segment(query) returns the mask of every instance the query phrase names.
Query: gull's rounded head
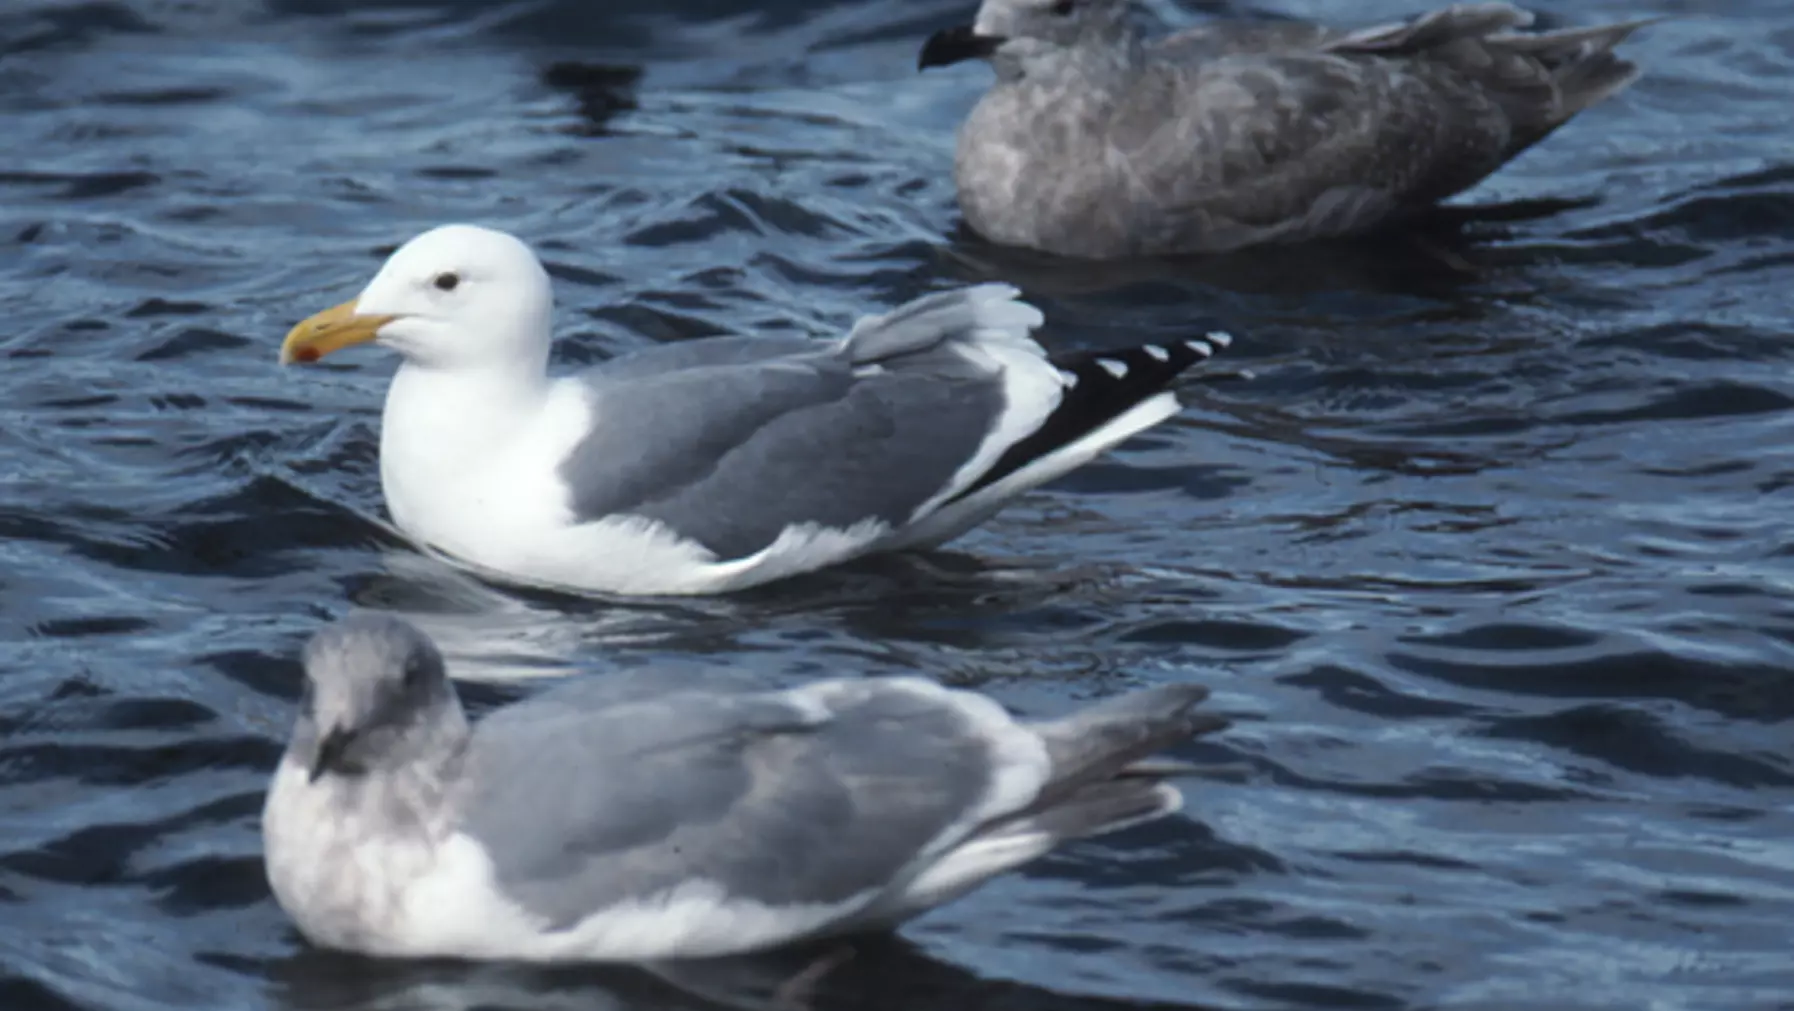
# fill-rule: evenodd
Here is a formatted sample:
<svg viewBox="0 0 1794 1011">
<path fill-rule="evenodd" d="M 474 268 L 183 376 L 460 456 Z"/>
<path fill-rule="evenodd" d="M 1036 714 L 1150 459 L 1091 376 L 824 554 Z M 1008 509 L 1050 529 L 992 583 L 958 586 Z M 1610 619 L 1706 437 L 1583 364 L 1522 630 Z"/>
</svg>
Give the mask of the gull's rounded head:
<svg viewBox="0 0 1794 1011">
<path fill-rule="evenodd" d="M 548 275 L 529 246 L 509 233 L 467 224 L 438 226 L 411 239 L 393 253 L 356 299 L 308 318 L 290 331 L 280 353 L 283 363 L 313 361 L 340 348 L 370 340 L 398 351 L 411 363 L 444 369 L 545 365 L 551 336 L 552 292 Z"/>
<path fill-rule="evenodd" d="M 318 631 L 306 645 L 303 656 L 306 684 L 297 740 L 304 740 L 311 752 L 303 756 L 314 779 L 326 773 L 355 775 L 421 758 L 466 725 L 439 651 L 430 639 L 411 624 L 395 617 L 370 612 L 352 614 Z"/>
<path fill-rule="evenodd" d="M 980 6 L 973 25 L 975 34 L 1008 38 L 1034 38 L 1062 45 L 1070 45 L 1088 30 L 1107 26 L 1127 11 L 1133 0 L 985 0 Z"/>
<path fill-rule="evenodd" d="M 1130 35 L 1131 0 L 983 0 L 973 23 L 939 31 L 928 39 L 918 59 L 919 68 L 948 65 L 968 59 L 987 58 L 1004 80 L 1027 75 L 1031 70 L 1049 65 L 1074 47 L 1083 53 L 1111 53 L 1124 59 L 1128 54 L 1120 43 Z"/>
</svg>

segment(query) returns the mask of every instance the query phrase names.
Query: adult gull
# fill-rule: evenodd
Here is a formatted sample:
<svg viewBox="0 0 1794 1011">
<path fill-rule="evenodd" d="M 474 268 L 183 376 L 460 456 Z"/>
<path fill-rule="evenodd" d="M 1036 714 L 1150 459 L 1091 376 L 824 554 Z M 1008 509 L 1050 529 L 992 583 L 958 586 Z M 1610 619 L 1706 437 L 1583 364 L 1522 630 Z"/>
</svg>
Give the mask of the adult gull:
<svg viewBox="0 0 1794 1011">
<path fill-rule="evenodd" d="M 959 131 L 954 173 L 962 215 L 971 229 L 994 242 L 1084 258 L 1221 252 L 1254 245 L 1344 236 L 1381 226 L 1469 188 L 1576 115 L 1625 88 L 1639 71 L 1611 51 L 1647 20 L 1527 33 L 1533 15 L 1506 3 L 1458 4 L 1399 22 L 1346 31 L 1297 21 L 1219 20 L 1150 41 L 1134 25 L 1128 0 L 983 0 L 973 24 L 941 31 L 928 39 L 918 59 L 920 69 L 979 57 L 991 63 L 997 78 Z"/>
<path fill-rule="evenodd" d="M 492 574 L 550 587 L 630 594 L 698 594 L 740 589 L 873 552 L 939 545 L 981 522 L 1017 495 L 1066 473 L 1179 410 L 1171 381 L 1231 339 L 1223 332 L 1101 352 L 1047 353 L 1030 335 L 1043 316 L 1008 285 L 988 284 L 931 294 L 858 322 L 838 341 L 791 337 L 723 337 L 651 346 L 565 377 L 548 376 L 553 297 L 548 276 L 529 246 L 507 233 L 451 224 L 424 233 L 397 249 L 357 298 L 300 322 L 281 345 L 282 363 L 310 362 L 343 347 L 373 340 L 403 357 L 386 397 L 380 437 L 380 475 L 386 504 L 397 527 L 431 548 Z"/>
<path fill-rule="evenodd" d="M 1166 779 L 1190 767 L 1152 755 L 1227 722 L 1194 709 L 1209 693 L 1194 684 L 1164 685 L 1114 697 L 1047 721 L 1020 721 L 985 696 L 910 677 L 818 681 L 786 690 L 756 690 L 728 677 L 693 683 L 651 672 L 565 684 L 469 723 L 434 645 L 411 625 L 387 615 L 356 613 L 316 633 L 304 651 L 306 686 L 292 735 L 266 798 L 263 821 L 266 871 L 277 900 L 307 938 L 320 946 L 384 956 L 553 961 L 649 961 L 737 954 L 830 935 L 889 929 L 1073 840 L 1163 817 L 1179 810 L 1183 795 Z"/>
</svg>

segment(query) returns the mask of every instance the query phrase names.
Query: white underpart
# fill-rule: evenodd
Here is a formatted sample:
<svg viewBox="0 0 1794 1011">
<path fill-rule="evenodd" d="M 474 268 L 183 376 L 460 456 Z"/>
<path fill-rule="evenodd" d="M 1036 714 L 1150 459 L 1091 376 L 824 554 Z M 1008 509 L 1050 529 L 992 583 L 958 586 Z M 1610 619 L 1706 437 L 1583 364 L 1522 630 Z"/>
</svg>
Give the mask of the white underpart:
<svg viewBox="0 0 1794 1011">
<path fill-rule="evenodd" d="M 382 423 L 380 465 L 386 505 L 399 528 L 440 550 L 497 571 L 534 573 L 570 520 L 566 490 L 555 469 L 584 435 L 589 413 L 576 385 L 566 380 L 530 384 L 480 372 L 431 369 L 407 362 L 401 365 L 388 392 Z M 648 544 L 642 548 L 651 555 L 668 551 L 670 545 Z"/>
</svg>

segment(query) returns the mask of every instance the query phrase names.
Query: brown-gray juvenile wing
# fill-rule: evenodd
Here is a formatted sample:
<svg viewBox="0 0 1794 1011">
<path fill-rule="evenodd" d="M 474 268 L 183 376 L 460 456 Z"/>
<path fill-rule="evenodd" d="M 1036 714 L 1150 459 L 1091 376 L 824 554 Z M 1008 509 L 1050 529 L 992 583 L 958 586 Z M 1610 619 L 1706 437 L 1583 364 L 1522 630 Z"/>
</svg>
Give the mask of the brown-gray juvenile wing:
<svg viewBox="0 0 1794 1011">
<path fill-rule="evenodd" d="M 1161 41 L 1111 121 L 1110 144 L 1133 172 L 1141 210 L 1136 226 L 1143 245 L 1218 250 L 1253 243 L 1323 237 L 1361 230 L 1404 209 L 1429 204 L 1469 187 L 1577 112 L 1623 87 L 1638 71 L 1610 51 L 1640 23 L 1542 33 L 1518 32 L 1531 15 L 1500 3 L 1459 5 L 1402 22 L 1349 32 L 1277 23 L 1203 27 Z"/>
</svg>

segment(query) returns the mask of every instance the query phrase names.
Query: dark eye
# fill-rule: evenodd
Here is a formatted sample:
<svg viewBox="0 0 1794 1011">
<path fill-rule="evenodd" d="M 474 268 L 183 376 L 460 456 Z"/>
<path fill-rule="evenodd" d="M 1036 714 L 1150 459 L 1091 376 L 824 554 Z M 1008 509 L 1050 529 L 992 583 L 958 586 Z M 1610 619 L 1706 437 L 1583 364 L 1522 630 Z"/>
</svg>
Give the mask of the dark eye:
<svg viewBox="0 0 1794 1011">
<path fill-rule="evenodd" d="M 1071 15 L 1075 11 L 1076 5 L 1076 0 L 1058 0 L 1049 9 L 1052 14 L 1063 17 Z"/>
<path fill-rule="evenodd" d="M 461 280 L 455 272 L 444 272 L 436 276 L 432 282 L 437 289 L 447 292 L 455 290 Z"/>
<path fill-rule="evenodd" d="M 407 659 L 403 673 L 403 686 L 407 689 L 415 689 L 424 681 L 426 670 L 426 664 L 422 657 L 413 656 Z"/>
</svg>

